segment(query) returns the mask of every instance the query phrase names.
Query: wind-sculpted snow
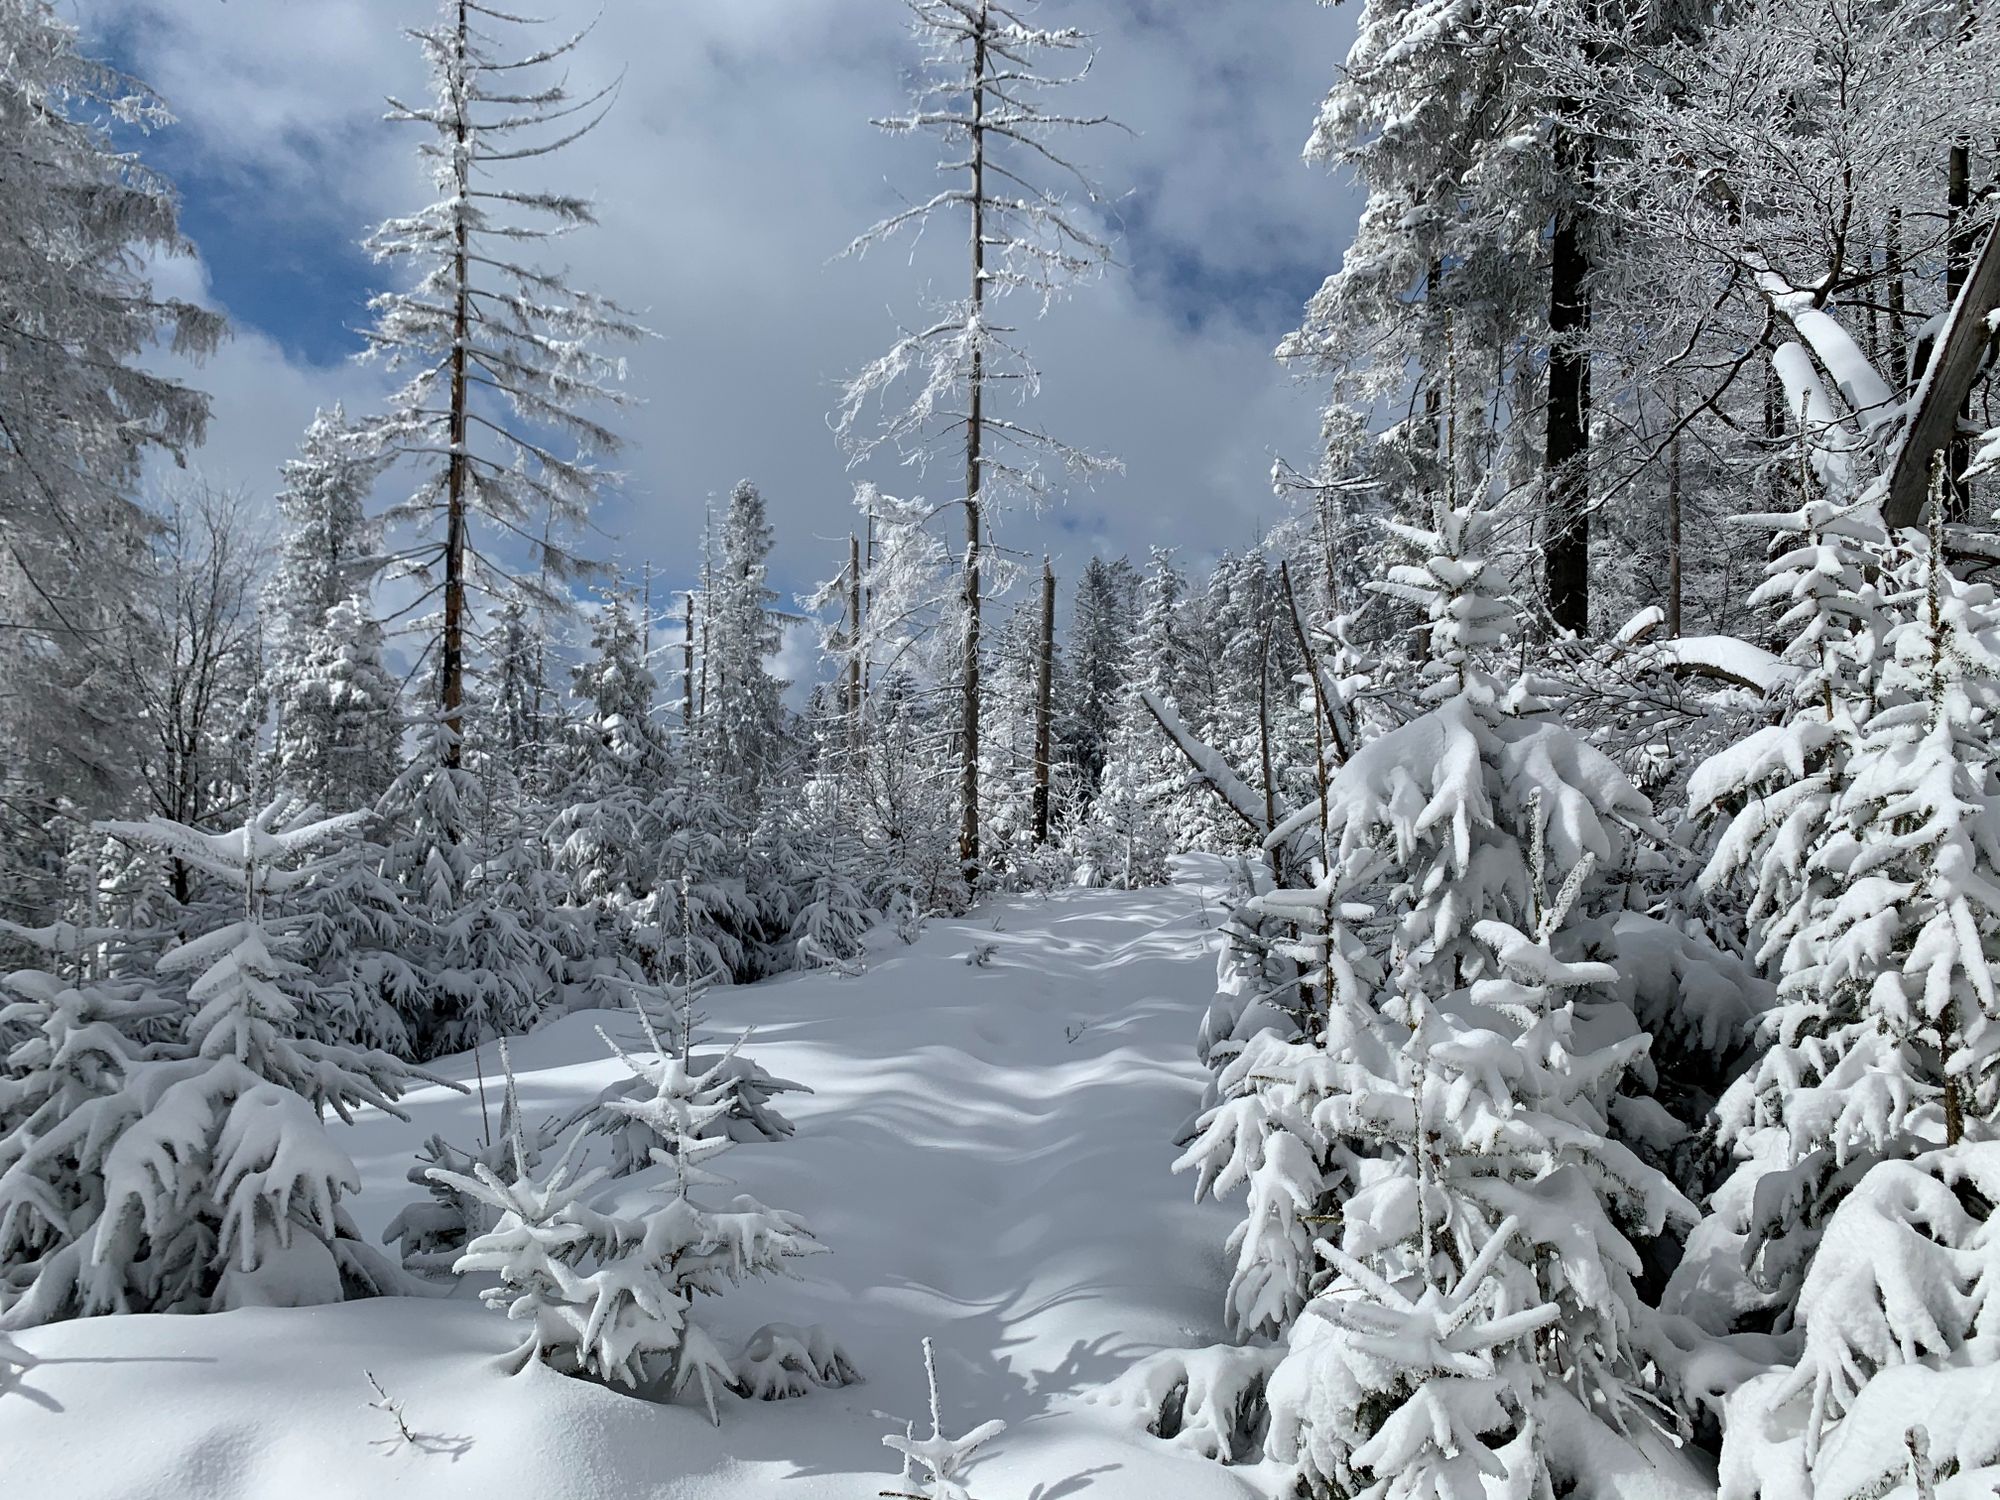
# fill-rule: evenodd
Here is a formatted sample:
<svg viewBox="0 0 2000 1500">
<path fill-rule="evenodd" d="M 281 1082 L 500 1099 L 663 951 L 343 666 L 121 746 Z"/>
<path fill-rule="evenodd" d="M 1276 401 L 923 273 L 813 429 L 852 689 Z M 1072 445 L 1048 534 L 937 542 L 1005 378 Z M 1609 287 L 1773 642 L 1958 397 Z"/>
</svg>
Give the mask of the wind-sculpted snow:
<svg viewBox="0 0 2000 1500">
<path fill-rule="evenodd" d="M 879 936 L 863 977 L 823 971 L 708 994 L 712 1034 L 752 1026 L 758 1063 L 813 1090 L 791 1096 L 794 1139 L 745 1142 L 715 1165 L 737 1191 L 799 1212 L 830 1252 L 794 1263 L 800 1279 L 752 1282 L 694 1307 L 721 1347 L 743 1349 L 754 1394 L 776 1393 L 785 1350 L 838 1352 L 868 1383 L 769 1401 L 720 1395 L 717 1429 L 696 1399 L 660 1406 L 537 1366 L 504 1373 L 524 1326 L 478 1304 L 478 1275 L 444 1295 L 189 1317 L 86 1318 L 18 1336 L 32 1364 L 10 1376 L 0 1355 L 0 1493 L 46 1500 L 372 1500 L 401 1495 L 833 1500 L 898 1487 L 884 1436 L 930 1432 L 919 1340 L 933 1336 L 947 1434 L 1007 1424 L 958 1475 L 980 1500 L 1073 1494 L 1093 1500 L 1222 1500 L 1256 1493 L 1241 1474 L 1146 1433 L 1153 1409 L 1117 1383 L 1141 1361 L 1164 1350 L 1216 1341 L 1227 1211 L 1193 1205 L 1169 1168 L 1173 1128 L 1196 1106 L 1203 1074 L 1189 1047 L 1212 973 L 1216 888 L 1136 892 L 1082 892 L 1000 904 L 931 928 L 910 948 Z M 371 1110 L 328 1131 L 359 1168 L 363 1190 L 342 1200 L 369 1241 L 417 1194 L 404 1175 L 428 1136 L 478 1145 L 481 1079 L 497 1116 L 499 1062 L 492 1046 L 436 1065 L 470 1094 L 426 1087 L 404 1097 L 408 1124 Z M 603 1044 L 598 1025 L 637 1057 L 647 1045 L 629 1011 L 572 1016 L 509 1044 L 525 1123 L 574 1112 L 631 1073 Z M 666 1179 L 658 1166 L 601 1185 L 606 1213 L 635 1214 Z M 367 1377 L 371 1373 L 410 1431 L 405 1439 Z M 994 950 L 982 967 L 960 961 L 976 945 Z"/>
</svg>

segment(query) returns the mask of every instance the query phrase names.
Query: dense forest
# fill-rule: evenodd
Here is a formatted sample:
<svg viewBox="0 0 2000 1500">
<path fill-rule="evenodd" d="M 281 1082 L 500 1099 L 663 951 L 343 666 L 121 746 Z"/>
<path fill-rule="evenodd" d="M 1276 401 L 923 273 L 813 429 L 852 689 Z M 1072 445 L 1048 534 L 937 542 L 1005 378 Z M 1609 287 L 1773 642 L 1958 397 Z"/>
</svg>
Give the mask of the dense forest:
<svg viewBox="0 0 2000 1500">
<path fill-rule="evenodd" d="M 155 267 L 193 248 L 148 144 L 172 116 L 49 0 L 0 0 L 0 827 L 0 1450 L 62 1404 L 34 1398 L 64 1325 L 474 1292 L 517 1324 L 510 1371 L 569 1375 L 728 1425 L 728 1397 L 827 1399 L 862 1373 L 837 1329 L 769 1321 L 734 1350 L 707 1299 L 792 1273 L 826 1248 L 798 1213 L 719 1193 L 711 1156 L 794 1136 L 756 1030 L 767 979 L 889 997 L 937 927 L 973 934 L 973 983 L 1021 912 L 1132 910 L 1193 890 L 1219 985 L 1179 972 L 1186 1117 L 1120 1169 L 1209 1201 L 1211 1323 L 1105 1370 L 1136 1443 L 1185 1467 L 1080 1488 L 1383 1499 L 1970 1496 L 2000 1479 L 1992 1273 L 2000 1277 L 2000 611 L 1993 355 L 2000 340 L 2000 48 L 1974 0 L 1775 0 L 1701 7 L 1364 0 L 1304 155 L 1365 195 L 1357 229 L 1274 356 L 1324 400 L 1319 450 L 1274 465 L 1278 523 L 1236 552 L 1046 559 L 1013 541 L 1022 520 L 1118 468 L 1040 387 L 1039 329 L 1120 267 L 1120 183 L 1098 182 L 1089 5 L 908 0 L 910 97 L 882 128 L 918 140 L 901 211 L 855 232 L 850 258 L 930 238 L 965 246 L 956 287 L 922 284 L 826 413 L 854 491 L 819 521 L 825 582 L 794 599 L 773 586 L 774 523 L 753 473 L 672 549 L 672 573 L 603 564 L 595 522 L 630 432 L 629 350 L 668 334 L 562 269 L 563 244 L 600 231 L 593 199 L 563 184 L 619 93 L 570 83 L 594 35 L 456 0 L 414 19 L 430 87 L 386 108 L 436 190 L 366 233 L 379 280 L 358 356 L 396 380 L 379 411 L 325 405 L 266 496 L 199 477 L 210 399 L 178 370 L 228 335 L 218 313 L 155 292 Z M 926 1341 L 930 1437 L 891 1430 L 909 1496 L 1029 1493 L 981 1481 L 999 1421 L 953 1439 Z M 472 1128 L 395 1163 L 387 1236 L 354 1212 L 379 1175 L 349 1129 L 470 1091 Z M 578 1099 L 510 1058 L 588 1017 L 606 1072 Z M 802 631 L 814 647 L 806 681 L 780 677 L 781 646 Z M 371 1372 L 398 1453 L 424 1443 Z M 34 1470 L 36 1494 L 99 1494 L 78 1474 Z M 1133 1285 L 1167 1253 L 1130 1225 Z"/>
</svg>

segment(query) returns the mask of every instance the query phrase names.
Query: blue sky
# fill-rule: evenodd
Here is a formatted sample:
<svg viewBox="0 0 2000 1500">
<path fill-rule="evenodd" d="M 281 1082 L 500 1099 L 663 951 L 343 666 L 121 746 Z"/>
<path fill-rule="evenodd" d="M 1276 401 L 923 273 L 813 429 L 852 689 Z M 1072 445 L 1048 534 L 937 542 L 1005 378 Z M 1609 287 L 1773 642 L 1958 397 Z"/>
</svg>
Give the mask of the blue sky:
<svg viewBox="0 0 2000 1500">
<path fill-rule="evenodd" d="M 779 532 L 776 580 L 789 592 L 832 570 L 856 478 L 902 494 L 949 487 L 949 472 L 920 477 L 883 460 L 850 472 L 826 422 L 840 378 L 888 346 L 934 276 L 947 291 L 958 268 L 940 246 L 837 260 L 845 242 L 903 197 L 931 190 L 932 146 L 872 130 L 868 117 L 896 111 L 913 57 L 897 0 L 609 0 L 578 65 L 580 85 L 627 71 L 618 104 L 604 128 L 550 164 L 553 179 L 594 196 L 603 222 L 563 247 L 575 279 L 640 309 L 661 336 L 633 357 L 624 490 L 604 508 L 597 548 L 676 580 L 694 568 L 702 507 L 747 474 L 766 491 Z M 1122 457 L 1127 470 L 1048 514 L 1003 519 L 1001 541 L 1028 552 L 1049 548 L 1067 577 L 1091 554 L 1174 544 L 1197 567 L 1221 548 L 1247 546 L 1280 509 L 1267 479 L 1274 455 L 1310 461 L 1317 406 L 1269 357 L 1319 279 L 1336 267 L 1358 206 L 1352 188 L 1299 161 L 1315 108 L 1351 38 L 1352 14 L 1303 0 L 1045 0 L 1044 16 L 1097 34 L 1100 57 L 1077 102 L 1115 114 L 1133 134 L 1101 134 L 1080 152 L 1116 202 L 1121 268 L 1027 331 L 1044 373 L 1039 419 L 1081 444 Z M 429 0 L 70 0 L 85 36 L 163 91 L 182 123 L 142 147 L 177 178 L 201 261 L 164 268 L 164 285 L 217 302 L 235 319 L 238 337 L 195 379 L 216 395 L 216 429 L 198 461 L 209 478 L 264 494 L 316 405 L 379 401 L 387 378 L 350 360 L 378 272 L 358 246 L 374 222 L 427 201 L 409 130 L 381 122 L 383 95 L 422 88 L 421 60 L 399 29 L 429 14 Z M 556 19 L 588 19 L 598 0 L 548 0 Z"/>
</svg>

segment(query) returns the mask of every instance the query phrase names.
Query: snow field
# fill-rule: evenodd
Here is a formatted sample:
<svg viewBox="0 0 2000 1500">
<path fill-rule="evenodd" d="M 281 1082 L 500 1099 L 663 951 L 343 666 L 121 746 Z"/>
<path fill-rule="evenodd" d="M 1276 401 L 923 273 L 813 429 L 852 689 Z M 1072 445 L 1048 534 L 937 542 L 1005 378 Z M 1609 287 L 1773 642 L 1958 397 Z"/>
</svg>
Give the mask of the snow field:
<svg viewBox="0 0 2000 1500">
<path fill-rule="evenodd" d="M 928 1432 L 920 1338 L 933 1337 L 947 1434 L 996 1418 L 1008 1424 L 968 1470 L 975 1497 L 1191 1500 L 1251 1494 L 1243 1476 L 1150 1438 L 1143 1413 L 1103 1389 L 1154 1350 L 1216 1341 L 1230 1205 L 1192 1205 L 1186 1180 L 1170 1176 L 1171 1136 L 1193 1107 L 1202 1077 L 1189 1045 L 1211 978 L 1216 867 L 1187 863 L 1180 886 L 1136 893 L 1079 892 L 999 903 L 878 952 L 864 977 L 811 972 L 710 995 L 711 1034 L 757 1028 L 748 1050 L 764 1067 L 815 1089 L 780 1101 L 799 1129 L 791 1142 L 746 1144 L 716 1163 L 742 1193 L 802 1214 L 831 1253 L 804 1261 L 800 1281 L 752 1283 L 699 1309 L 720 1342 L 733 1349 L 766 1321 L 827 1325 L 867 1382 L 776 1404 L 728 1400 L 716 1431 L 693 1405 L 662 1407 L 538 1368 L 510 1377 L 498 1366 L 521 1332 L 459 1285 L 448 1296 L 189 1317 L 96 1318 L 35 1330 L 18 1340 L 38 1360 L 0 1400 L 0 1492 L 54 1500 L 371 1500 L 394 1495 L 740 1497 L 869 1495 L 888 1485 L 898 1464 L 880 1439 L 910 1418 Z M 407 1096 L 408 1124 L 376 1113 L 337 1133 L 364 1175 L 353 1217 L 372 1240 L 416 1190 L 403 1179 L 418 1143 L 433 1131 L 462 1144 L 479 1135 L 479 1073 L 497 1118 L 494 1050 L 435 1069 L 474 1088 L 467 1096 L 430 1086 Z M 568 1113 L 625 1073 L 595 1032 L 637 1043 L 631 1016 L 590 1011 L 509 1043 L 526 1117 Z M 416 1440 L 406 1441 L 368 1379 L 371 1373 Z M 643 1191 L 650 1174 L 616 1183 L 619 1195 Z"/>
</svg>

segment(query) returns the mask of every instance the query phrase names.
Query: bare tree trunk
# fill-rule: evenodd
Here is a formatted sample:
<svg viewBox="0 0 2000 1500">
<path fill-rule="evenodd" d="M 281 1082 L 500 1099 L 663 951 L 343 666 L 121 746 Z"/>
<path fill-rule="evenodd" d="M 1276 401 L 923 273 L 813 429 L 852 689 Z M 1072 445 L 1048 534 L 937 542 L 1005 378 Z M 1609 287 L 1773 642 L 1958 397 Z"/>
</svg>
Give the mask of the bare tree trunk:
<svg viewBox="0 0 2000 1500">
<path fill-rule="evenodd" d="M 1349 731 L 1340 722 L 1345 709 L 1331 697 L 1328 681 L 1324 675 L 1290 576 L 1288 563 L 1280 561 L 1279 579 L 1294 637 L 1306 669 L 1316 708 L 1316 721 L 1330 736 L 1335 750 L 1343 762 L 1352 754 Z"/>
<path fill-rule="evenodd" d="M 1666 622 L 1669 635 L 1678 639 L 1683 633 L 1683 576 L 1681 440 L 1677 431 L 1669 447 L 1667 481 L 1667 591 Z M 1679 420 L 1677 410 L 1671 418 L 1678 428 Z"/>
<path fill-rule="evenodd" d="M 1441 468 L 1449 465 L 1444 452 L 1447 439 L 1447 423 L 1452 419 L 1445 409 L 1446 389 L 1450 382 L 1448 378 L 1441 383 L 1437 370 L 1427 369 L 1422 372 L 1425 383 L 1423 399 L 1424 419 L 1423 432 L 1429 444 L 1429 455 Z M 1427 303 L 1436 298 L 1443 271 L 1441 261 L 1434 256 L 1425 269 L 1424 297 Z M 1430 524 L 1428 512 L 1433 509 L 1442 490 L 1440 486 L 1423 492 L 1422 503 L 1427 514 L 1416 519 L 1417 524 Z M 1451 314 L 1448 308 L 1444 314 L 1447 367 L 1452 356 Z M 1451 394 L 1455 401 L 1455 389 Z"/>
<path fill-rule="evenodd" d="M 980 858 L 979 779 L 981 685 L 981 614 L 983 352 L 975 344 L 969 375 L 969 398 L 966 440 L 966 547 L 962 601 L 965 614 L 961 704 L 959 856 L 969 874 Z M 970 133 L 971 207 L 971 315 L 977 320 L 983 313 L 985 272 L 985 90 L 988 68 L 989 9 L 986 0 L 980 0 L 978 29 L 975 35 Z"/>
<path fill-rule="evenodd" d="M 1946 268 L 1947 304 L 1955 309 L 1966 282 L 1973 251 L 1973 239 L 1970 227 L 1970 165 L 1968 144 L 1961 138 L 1951 145 L 1948 158 L 1947 195 L 1948 238 Z M 1950 522 L 1963 522 L 1969 517 L 1969 486 L 1961 478 L 1971 459 L 1969 444 L 1962 433 L 1956 433 L 1946 447 L 1945 514 Z M 1969 397 L 1958 413 L 1962 417 L 1969 416 Z"/>
<path fill-rule="evenodd" d="M 1331 502 L 1329 492 L 1322 489 L 1317 509 L 1324 576 L 1325 606 L 1329 616 L 1339 615 L 1341 606 L 1335 545 L 1331 514 Z"/>
<path fill-rule="evenodd" d="M 1574 342 L 1588 326 L 1591 311 L 1585 284 L 1590 268 L 1581 206 L 1567 205 L 1556 214 L 1551 256 L 1549 328 L 1550 343 L 1544 465 L 1545 493 L 1545 582 L 1549 612 L 1556 626 L 1582 636 L 1589 628 L 1589 521 L 1586 465 L 1590 398 L 1588 357 Z M 1557 142 L 1559 173 L 1580 194 L 1588 181 L 1591 151 L 1573 133 L 1565 132 Z"/>
<path fill-rule="evenodd" d="M 1033 813 L 1034 841 L 1038 847 L 1048 843 L 1050 834 L 1050 762 L 1056 583 L 1050 560 L 1045 554 L 1042 585 L 1040 636 L 1037 668 L 1035 714 Z"/>
<path fill-rule="evenodd" d="M 1321 840 L 1321 873 L 1328 873 L 1331 869 L 1329 846 L 1329 798 L 1330 769 L 1327 753 L 1327 731 L 1332 730 L 1337 746 L 1341 740 L 1335 706 L 1329 702 L 1316 654 L 1290 577 L 1288 563 L 1280 561 L 1279 576 L 1296 643 L 1300 650 L 1315 704 L 1314 723 L 1315 773 Z"/>
<path fill-rule="evenodd" d="M 1269 662 L 1272 628 L 1270 601 L 1267 592 L 1264 602 L 1264 615 L 1260 632 L 1258 665 L 1259 677 L 1259 740 L 1265 824 L 1266 828 L 1276 828 L 1277 820 L 1269 709 Z"/>
<path fill-rule="evenodd" d="M 687 593 L 685 602 L 683 654 L 683 728 L 692 728 L 695 696 L 695 593 L 691 590 Z"/>
<path fill-rule="evenodd" d="M 861 643 L 863 626 L 860 540 L 856 534 L 850 533 L 848 555 L 845 640 L 848 657 L 845 691 L 850 753 L 858 755 L 862 739 L 862 690 Z"/>
<path fill-rule="evenodd" d="M 1893 206 L 1888 209 L 1885 233 L 1885 260 L 1888 277 L 1887 299 L 1888 349 L 1893 385 L 1899 395 L 1907 391 L 1912 378 L 1907 341 L 1906 287 L 1901 242 L 1901 209 Z"/>
<path fill-rule="evenodd" d="M 449 443 L 440 676 L 442 717 L 450 733 L 445 750 L 445 764 L 455 769 L 461 762 L 464 650 L 468 408 L 466 342 L 469 335 L 469 248 L 465 201 L 471 192 L 464 74 L 468 49 L 468 0 L 460 0 L 456 8 L 455 51 L 458 85 L 454 91 L 454 137 L 459 207 L 455 229 L 453 343 L 450 359 Z"/>
<path fill-rule="evenodd" d="M 699 700 L 697 706 L 697 719 L 705 730 L 707 724 L 707 704 L 711 663 L 710 634 L 714 602 L 713 591 L 712 516 L 705 516 L 704 537 L 704 555 L 701 588 L 699 663 Z"/>
<path fill-rule="evenodd" d="M 875 550 L 875 515 L 871 501 L 866 520 L 865 565 L 871 580 L 876 563 Z M 872 693 L 872 661 L 863 661 L 861 684 L 862 700 L 865 704 Z M 861 617 L 864 621 L 874 617 L 874 591 L 871 583 L 863 592 Z"/>
</svg>

